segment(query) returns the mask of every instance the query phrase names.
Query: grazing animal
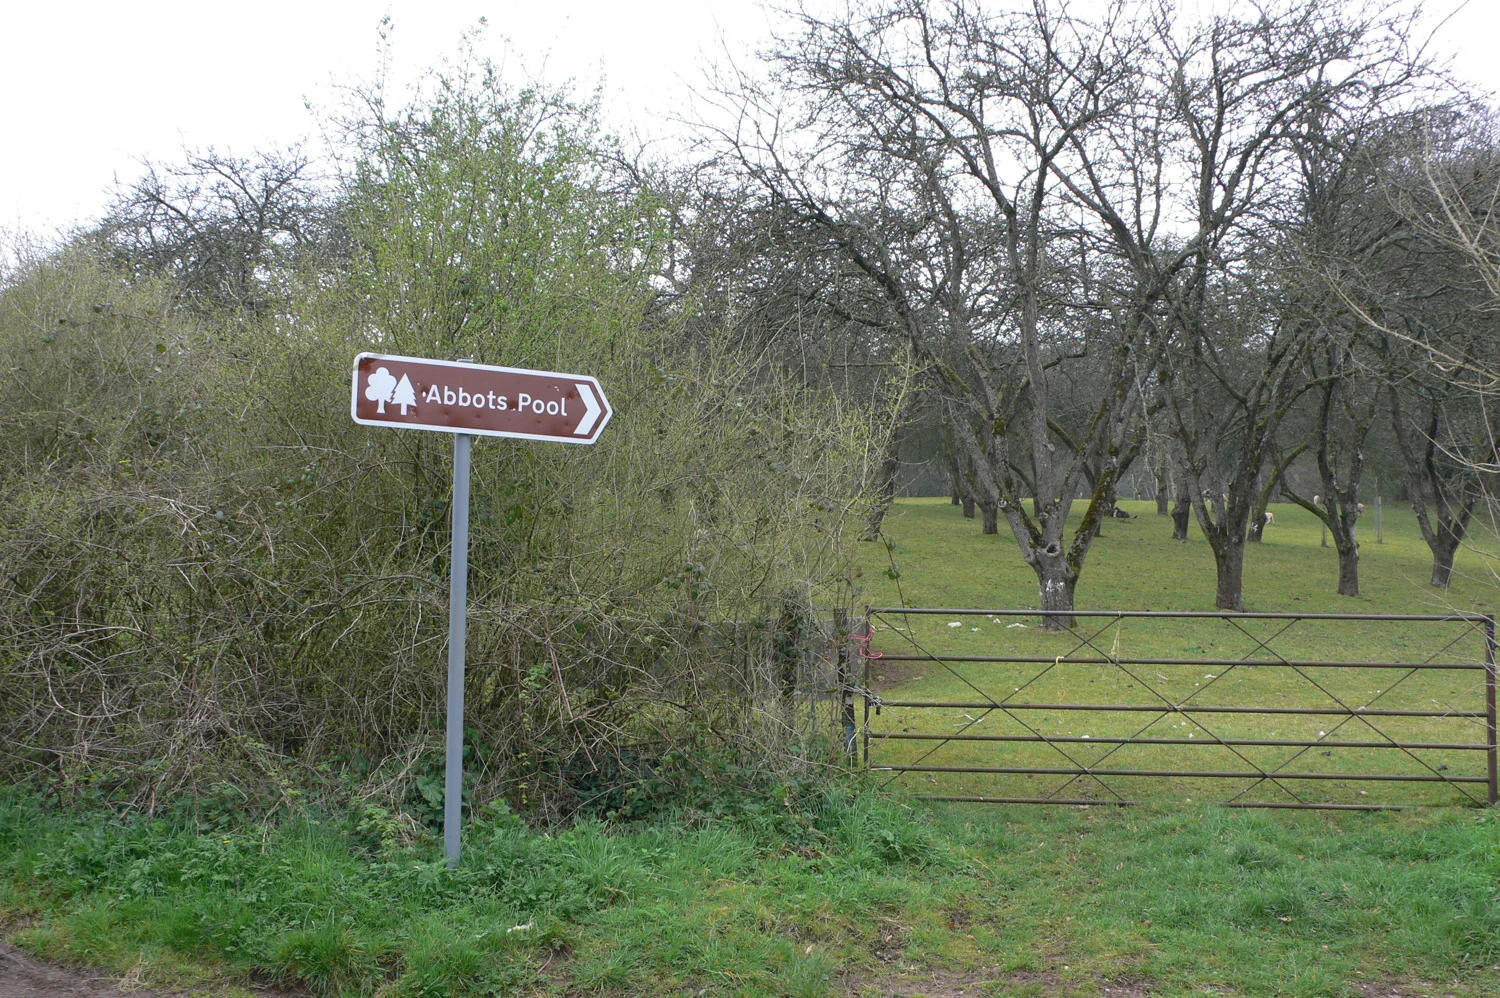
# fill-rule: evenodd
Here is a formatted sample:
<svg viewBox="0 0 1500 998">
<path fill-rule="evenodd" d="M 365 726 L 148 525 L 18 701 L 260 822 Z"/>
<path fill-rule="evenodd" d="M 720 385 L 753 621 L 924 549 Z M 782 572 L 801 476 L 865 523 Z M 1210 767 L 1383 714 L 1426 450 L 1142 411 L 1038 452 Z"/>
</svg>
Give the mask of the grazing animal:
<svg viewBox="0 0 1500 998">
<path fill-rule="evenodd" d="M 1314 505 L 1321 505 L 1321 496 L 1316 494 L 1312 497 L 1312 501 Z"/>
<path fill-rule="evenodd" d="M 1264 515 L 1263 527 L 1271 525 L 1274 523 L 1274 513 L 1268 510 Z"/>
<path fill-rule="evenodd" d="M 1131 519 L 1136 518 L 1135 515 L 1117 507 L 1112 507 L 1110 514 L 1111 517 L 1117 519 Z"/>
<path fill-rule="evenodd" d="M 1365 504 L 1359 502 L 1356 507 L 1357 514 L 1362 514 L 1365 510 Z"/>
</svg>

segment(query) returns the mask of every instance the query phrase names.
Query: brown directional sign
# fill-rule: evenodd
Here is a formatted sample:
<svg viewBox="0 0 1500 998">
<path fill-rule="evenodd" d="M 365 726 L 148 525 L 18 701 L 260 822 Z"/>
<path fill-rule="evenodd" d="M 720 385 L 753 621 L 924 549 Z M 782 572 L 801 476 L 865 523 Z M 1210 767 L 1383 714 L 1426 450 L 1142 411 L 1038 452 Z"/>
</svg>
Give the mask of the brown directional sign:
<svg viewBox="0 0 1500 998">
<path fill-rule="evenodd" d="M 370 425 L 587 444 L 594 444 L 613 413 L 596 378 L 589 376 L 397 356 L 361 353 L 354 363 L 351 409 L 354 422 Z"/>
</svg>

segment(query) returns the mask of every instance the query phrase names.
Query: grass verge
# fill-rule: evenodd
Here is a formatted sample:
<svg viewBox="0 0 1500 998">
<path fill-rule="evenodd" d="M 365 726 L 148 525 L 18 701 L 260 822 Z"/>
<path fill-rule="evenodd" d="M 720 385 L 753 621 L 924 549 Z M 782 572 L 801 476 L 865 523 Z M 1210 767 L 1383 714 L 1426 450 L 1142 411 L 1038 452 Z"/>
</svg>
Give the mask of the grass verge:
<svg viewBox="0 0 1500 998">
<path fill-rule="evenodd" d="M 787 789 L 710 814 L 690 810 L 656 823 L 616 828 L 591 823 L 548 835 L 495 812 L 472 824 L 462 870 L 445 869 L 437 841 L 382 842 L 379 816 L 301 816 L 281 823 L 194 827 L 187 822 L 51 812 L 35 798 L 11 791 L 0 804 L 0 913 L 20 930 L 15 941 L 43 957 L 110 967 L 162 985 L 264 980 L 323 993 L 409 995 L 633 993 L 770 996 L 955 992 L 985 995 L 1195 994 L 1353 996 L 1364 982 L 1432 982 L 1426 993 L 1476 996 L 1500 993 L 1500 814 L 1470 811 L 1359 815 L 1267 814 L 1219 810 L 915 808 L 853 786 L 795 794 Z"/>
</svg>

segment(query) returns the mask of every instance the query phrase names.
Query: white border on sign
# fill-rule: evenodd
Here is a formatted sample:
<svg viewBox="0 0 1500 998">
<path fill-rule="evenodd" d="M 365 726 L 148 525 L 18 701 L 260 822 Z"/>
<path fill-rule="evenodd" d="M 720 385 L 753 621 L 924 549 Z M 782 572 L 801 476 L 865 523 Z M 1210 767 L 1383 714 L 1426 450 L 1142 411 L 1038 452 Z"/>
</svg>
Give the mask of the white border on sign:
<svg viewBox="0 0 1500 998">
<path fill-rule="evenodd" d="M 465 434 L 588 445 L 596 444 L 613 415 L 613 410 L 597 378 L 593 376 L 532 369 L 525 369 L 366 352 L 360 352 L 354 359 L 352 371 L 351 416 L 354 422 L 361 425 L 456 434 Z M 590 437 L 570 436 L 554 436 L 522 432 L 441 426 L 362 419 L 358 414 L 359 392 L 359 365 L 363 359 L 370 359 L 413 363 L 503 373 L 556 378 L 590 385 L 597 394 L 599 403 L 604 410 L 600 421 Z"/>
</svg>

